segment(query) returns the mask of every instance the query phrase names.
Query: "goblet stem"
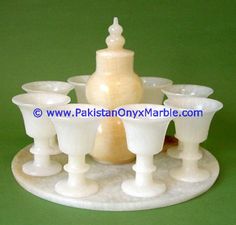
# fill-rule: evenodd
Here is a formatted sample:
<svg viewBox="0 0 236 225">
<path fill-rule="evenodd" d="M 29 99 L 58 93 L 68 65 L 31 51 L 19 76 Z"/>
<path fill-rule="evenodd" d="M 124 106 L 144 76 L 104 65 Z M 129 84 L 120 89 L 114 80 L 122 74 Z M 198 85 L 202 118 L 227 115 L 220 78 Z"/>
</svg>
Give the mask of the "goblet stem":
<svg viewBox="0 0 236 225">
<path fill-rule="evenodd" d="M 166 187 L 164 183 L 160 182 L 154 182 L 153 177 L 153 173 L 156 169 L 156 168 L 153 164 L 153 155 L 136 155 L 136 163 L 133 167 L 136 173 L 135 178 L 136 179 L 133 179 L 127 180 L 122 183 L 122 189 L 126 194 L 137 197 L 150 197 L 157 196 L 163 193 L 166 189 Z"/>
<path fill-rule="evenodd" d="M 181 155 L 181 157 L 184 161 L 185 159 L 188 160 L 198 160 L 202 158 L 202 154 L 199 150 L 199 143 L 184 142 L 180 142 L 182 143 L 182 150 L 183 148 Z"/>
<path fill-rule="evenodd" d="M 48 151 L 50 147 L 49 143 L 49 139 L 47 138 L 34 138 L 34 144 L 32 148 L 31 147 L 31 151 L 32 153 L 45 154 L 50 154 L 50 152 L 48 152 Z"/>
<path fill-rule="evenodd" d="M 169 148 L 168 148 L 167 152 L 168 156 L 171 156 L 169 157 L 180 159 L 181 157 L 181 155 L 183 151 L 182 152 L 183 148 L 183 142 L 179 140 L 178 139 L 178 144 L 177 146 L 173 146 Z"/>
<path fill-rule="evenodd" d="M 68 184 L 73 186 L 81 184 L 82 185 L 84 185 L 86 182 L 86 178 L 85 180 L 84 173 L 89 169 L 89 165 L 85 163 L 85 155 L 69 155 L 68 158 L 68 163 L 65 167 L 65 169 L 68 173 Z"/>
<path fill-rule="evenodd" d="M 173 168 L 170 172 L 171 176 L 178 180 L 184 181 L 187 182 L 200 182 L 205 180 L 209 177 L 209 173 L 207 170 L 199 168 L 198 164 L 198 160 L 202 158 L 202 154 L 199 150 L 199 143 L 195 143 L 183 142 L 183 151 L 181 155 L 182 161 L 182 166 L 178 168 Z"/>
<path fill-rule="evenodd" d="M 89 169 L 89 165 L 85 163 L 85 155 L 70 155 L 72 154 L 68 155 L 68 164 L 65 165 L 64 168 L 68 173 L 68 179 L 62 180 L 57 183 L 55 187 L 56 192 L 62 195 L 72 197 L 85 197 L 95 193 L 98 191 L 98 187 L 97 183 L 88 179 L 84 176 L 85 172 Z"/>
<path fill-rule="evenodd" d="M 34 164 L 39 167 L 48 166 L 50 165 L 51 159 L 50 161 L 50 157 L 49 155 L 45 155 L 35 154 L 34 157 Z"/>
<path fill-rule="evenodd" d="M 48 165 L 47 166 L 51 163 L 50 156 L 53 152 L 53 150 L 50 146 L 50 140 L 53 138 L 34 138 L 34 144 L 30 151 L 34 154 L 34 163 L 40 166 Z"/>
<path fill-rule="evenodd" d="M 196 160 L 183 160 L 182 164 L 182 168 L 185 173 L 188 174 L 186 173 L 192 174 L 196 174 L 194 173 L 198 172 L 199 167 L 198 166 L 198 161 Z"/>
<path fill-rule="evenodd" d="M 151 155 L 137 155 L 136 158 L 136 163 L 133 168 L 136 172 L 135 181 L 136 185 L 141 186 L 145 186 L 150 184 L 153 183 L 153 174 L 152 174 L 156 169 L 156 168 L 153 164 L 153 156 Z"/>
<path fill-rule="evenodd" d="M 56 134 L 55 136 L 49 139 L 50 146 L 52 147 L 54 151 L 51 155 L 56 155 L 61 153 L 61 150 L 59 149 L 58 142 Z"/>
<path fill-rule="evenodd" d="M 198 160 L 202 158 L 202 154 L 200 153 L 199 152 L 199 144 L 197 143 L 193 143 L 181 142 L 182 144 L 182 148 L 183 148 L 181 156 L 182 160 L 182 169 L 183 173 L 188 174 L 191 176 L 191 174 L 197 174 L 199 169 L 198 166 Z"/>
<path fill-rule="evenodd" d="M 58 173 L 61 171 L 62 167 L 59 163 L 54 161 L 50 159 L 50 155 L 53 153 L 53 150 L 50 146 L 49 142 L 50 138 L 34 138 L 34 144 L 30 150 L 30 151 L 34 156 L 33 161 L 26 162 L 23 166 L 23 171 L 27 174 L 33 176 L 50 176 Z"/>
</svg>

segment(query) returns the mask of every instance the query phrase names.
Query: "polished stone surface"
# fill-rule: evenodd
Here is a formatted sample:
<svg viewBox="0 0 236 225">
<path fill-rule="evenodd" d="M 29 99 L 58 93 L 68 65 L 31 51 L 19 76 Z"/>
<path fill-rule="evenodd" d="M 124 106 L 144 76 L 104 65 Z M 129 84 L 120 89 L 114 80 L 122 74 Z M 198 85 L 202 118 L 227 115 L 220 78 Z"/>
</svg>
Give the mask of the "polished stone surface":
<svg viewBox="0 0 236 225">
<path fill-rule="evenodd" d="M 94 195 L 84 198 L 73 198 L 61 196 L 55 192 L 54 187 L 57 182 L 67 176 L 66 172 L 62 172 L 56 175 L 48 177 L 32 177 L 23 173 L 22 169 L 22 165 L 26 162 L 32 159 L 32 154 L 28 151 L 30 146 L 27 146 L 17 153 L 12 162 L 12 171 L 18 183 L 25 189 L 35 195 L 42 198 L 56 203 L 73 207 L 97 210 L 116 211 L 125 211 L 140 210 L 164 207 L 187 201 L 207 191 L 215 182 L 219 174 L 219 166 L 215 157 L 205 150 L 203 152 L 203 159 L 200 160 L 199 165 L 209 170 L 211 174 L 210 178 L 204 182 L 194 183 L 188 183 L 177 181 L 169 176 L 168 171 L 170 169 L 180 165 L 181 161 L 167 156 L 166 153 L 162 153 L 156 156 L 154 162 L 155 166 L 157 166 L 157 170 L 154 174 L 154 178 L 158 180 L 159 179 L 165 182 L 167 187 L 167 191 L 159 197 L 145 198 L 138 198 L 129 196 L 123 193 L 121 189 L 121 185 L 122 181 L 133 177 L 134 173 L 132 169 L 132 164 L 122 165 L 106 165 L 97 163 L 89 157 L 87 159 L 91 166 L 91 167 L 87 174 L 88 177 L 97 181 L 99 185 L 99 191 Z M 51 157 L 65 165 L 67 157 L 63 154 Z"/>
</svg>

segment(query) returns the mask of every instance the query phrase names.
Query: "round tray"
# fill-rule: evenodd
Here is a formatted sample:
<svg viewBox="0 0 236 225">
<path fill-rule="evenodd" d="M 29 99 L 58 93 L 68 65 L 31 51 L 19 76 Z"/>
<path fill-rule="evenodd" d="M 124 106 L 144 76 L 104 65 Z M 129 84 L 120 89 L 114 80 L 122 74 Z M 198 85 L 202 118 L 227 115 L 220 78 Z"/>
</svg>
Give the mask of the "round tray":
<svg viewBox="0 0 236 225">
<path fill-rule="evenodd" d="M 121 182 L 134 176 L 134 172 L 132 169 L 132 163 L 124 165 L 104 165 L 94 161 L 91 157 L 87 157 L 87 162 L 92 166 L 86 175 L 86 176 L 97 181 L 99 185 L 99 191 L 94 195 L 84 198 L 71 198 L 62 196 L 56 193 L 54 189 L 55 184 L 60 180 L 66 177 L 68 175 L 63 171 L 56 175 L 48 177 L 34 177 L 24 174 L 22 170 L 22 165 L 26 162 L 32 159 L 32 155 L 29 151 L 30 145 L 24 148 L 17 153 L 12 162 L 12 171 L 15 178 L 22 187 L 31 193 L 46 200 L 60 204 L 73 207 L 97 210 L 116 211 L 126 211 L 150 209 L 168 206 L 183 202 L 193 198 L 207 191 L 215 182 L 219 174 L 219 165 L 215 157 L 206 150 L 203 149 L 203 158 L 199 161 L 199 165 L 209 170 L 211 175 L 207 181 L 196 183 L 189 183 L 177 181 L 171 178 L 168 174 L 168 170 L 181 164 L 181 160 L 175 159 L 168 157 L 166 153 L 161 153 L 154 157 L 154 164 L 156 165 L 157 169 L 154 175 L 154 179 L 160 179 L 166 183 L 167 187 L 167 191 L 159 197 L 145 198 L 138 198 L 129 196 L 122 192 L 121 187 Z M 63 153 L 52 157 L 56 160 L 64 165 L 68 159 Z"/>
</svg>

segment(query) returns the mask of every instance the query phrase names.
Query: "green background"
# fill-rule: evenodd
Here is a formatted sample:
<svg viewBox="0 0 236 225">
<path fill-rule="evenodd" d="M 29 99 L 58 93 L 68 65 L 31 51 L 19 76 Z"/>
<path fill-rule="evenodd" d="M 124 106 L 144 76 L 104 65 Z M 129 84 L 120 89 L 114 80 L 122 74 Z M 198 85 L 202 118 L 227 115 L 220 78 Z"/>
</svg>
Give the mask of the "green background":
<svg viewBox="0 0 236 225">
<path fill-rule="evenodd" d="M 236 1 L 230 0 L 168 0 L 144 1 L 112 0 L 108 1 L 54 0 L 18 0 L 0 0 L 0 89 L 1 93 L 0 112 L 0 225 L 24 225 L 81 224 L 85 225 L 110 224 L 123 224 L 127 225 L 156 224 L 184 225 L 197 224 L 218 225 L 222 224 L 231 225 L 236 224 L 235 208 L 236 172 L 235 174 L 236 163 L 234 139 L 235 139 L 235 100 L 236 90 L 235 86 L 236 66 Z M 36 197 L 25 191 L 17 184 L 12 175 L 10 165 L 12 159 L 19 149 L 31 142 L 31 138 L 26 137 L 20 112 L 16 106 L 11 103 L 11 98 L 22 92 L 21 85 L 27 82 L 37 80 L 65 80 L 72 75 L 81 74 L 91 74 L 95 69 L 95 51 L 105 47 L 105 38 L 107 34 L 107 28 L 111 24 L 113 16 L 118 16 L 123 27 L 126 40 L 126 47 L 135 51 L 135 71 L 142 76 L 163 76 L 171 79 L 176 83 L 186 83 L 203 84 L 211 87 L 216 91 L 211 97 L 224 102 L 224 108 L 216 114 L 212 124 L 208 140 L 203 145 L 208 149 L 218 158 L 221 166 L 220 176 L 216 183 L 208 192 L 197 198 L 187 202 L 169 207 L 151 210 L 132 212 L 102 212 L 71 208 L 48 202 Z"/>
</svg>

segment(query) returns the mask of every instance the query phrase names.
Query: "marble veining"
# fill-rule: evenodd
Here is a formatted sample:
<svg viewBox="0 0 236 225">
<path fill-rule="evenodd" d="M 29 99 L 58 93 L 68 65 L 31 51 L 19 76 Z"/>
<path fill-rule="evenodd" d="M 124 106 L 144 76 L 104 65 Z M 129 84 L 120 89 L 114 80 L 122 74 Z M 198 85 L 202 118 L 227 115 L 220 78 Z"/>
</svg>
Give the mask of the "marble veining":
<svg viewBox="0 0 236 225">
<path fill-rule="evenodd" d="M 62 196 L 56 193 L 53 186 L 60 180 L 67 176 L 64 171 L 56 175 L 45 177 L 35 177 L 24 174 L 22 170 L 22 165 L 26 162 L 32 159 L 32 155 L 29 151 L 30 145 L 24 148 L 17 153 L 12 162 L 12 171 L 17 182 L 25 189 L 31 193 L 39 197 L 49 201 L 68 206 L 95 210 L 116 211 L 128 211 L 158 208 L 172 205 L 189 200 L 205 192 L 213 185 L 217 178 L 219 173 L 219 164 L 213 155 L 206 150 L 203 150 L 203 158 L 199 161 L 199 165 L 209 170 L 211 175 L 205 182 L 189 183 L 177 181 L 170 177 L 168 173 L 169 169 L 180 166 L 181 160 L 168 157 L 166 153 L 161 153 L 155 156 L 154 163 L 158 170 L 154 174 L 154 178 L 162 180 L 167 184 L 167 189 L 165 193 L 158 197 L 146 198 L 138 198 L 129 196 L 122 192 L 121 187 L 122 181 L 133 177 L 134 175 L 132 168 L 133 163 L 122 165 L 106 165 L 98 163 L 88 156 L 87 159 L 91 167 L 87 174 L 88 177 L 98 182 L 99 186 L 99 191 L 95 194 L 88 197 L 80 198 L 71 198 Z M 64 165 L 67 161 L 66 155 L 61 154 L 51 157 Z"/>
</svg>

